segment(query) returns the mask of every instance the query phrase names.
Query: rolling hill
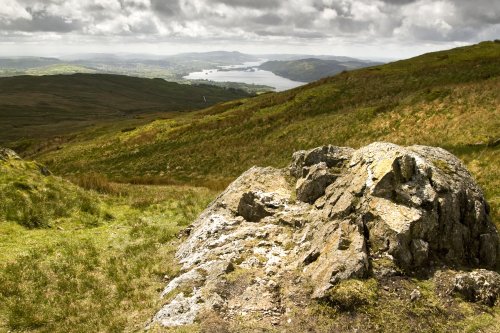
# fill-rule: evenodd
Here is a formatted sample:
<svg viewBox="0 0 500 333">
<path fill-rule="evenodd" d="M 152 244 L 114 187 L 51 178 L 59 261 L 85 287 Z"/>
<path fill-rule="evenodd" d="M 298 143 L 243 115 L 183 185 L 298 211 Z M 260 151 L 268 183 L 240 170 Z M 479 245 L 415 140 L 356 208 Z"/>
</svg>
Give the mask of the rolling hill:
<svg viewBox="0 0 500 333">
<path fill-rule="evenodd" d="M 476 45 L 427 54 L 411 59 L 340 74 L 286 92 L 265 94 L 254 98 L 223 103 L 207 109 L 166 120 L 159 120 L 126 133 L 111 131 L 88 132 L 77 137 L 61 149 L 36 156 L 58 173 L 69 175 L 87 170 L 105 174 L 115 180 L 162 183 L 185 183 L 222 188 L 238 175 L 252 165 L 285 166 L 292 152 L 329 143 L 334 145 L 358 147 L 376 141 L 388 141 L 403 145 L 420 144 L 439 146 L 449 150 L 464 161 L 485 190 L 492 207 L 493 216 L 498 222 L 500 198 L 498 139 L 500 135 L 500 42 L 484 42 Z"/>
<path fill-rule="evenodd" d="M 24 139 L 35 140 L 70 133 L 100 122 L 126 119 L 160 113 L 199 109 L 220 102 L 250 96 L 241 90 L 228 89 L 205 85 L 182 85 L 158 79 L 147 79 L 116 75 L 92 74 L 76 74 L 33 77 L 23 76 L 0 78 L 0 143 Z"/>
<path fill-rule="evenodd" d="M 306 82 L 311 82 L 330 76 L 332 76 L 346 70 L 350 70 L 377 65 L 381 63 L 358 61 L 354 59 L 346 61 L 326 60 L 312 58 L 304 59 L 285 61 L 270 61 L 263 63 L 259 68 L 270 71 L 277 75 L 288 78 L 295 81 Z"/>
</svg>

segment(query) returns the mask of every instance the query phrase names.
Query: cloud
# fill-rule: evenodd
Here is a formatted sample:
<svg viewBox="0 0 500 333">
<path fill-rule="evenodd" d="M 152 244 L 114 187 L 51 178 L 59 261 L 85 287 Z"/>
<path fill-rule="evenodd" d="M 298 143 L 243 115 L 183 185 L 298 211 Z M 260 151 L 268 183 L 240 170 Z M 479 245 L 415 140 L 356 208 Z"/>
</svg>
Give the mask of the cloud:
<svg viewBox="0 0 500 333">
<path fill-rule="evenodd" d="M 25 7 L 20 4 L 15 0 L 3 0 L 0 6 L 0 21 L 9 22 L 18 19 L 31 19 L 31 15 L 26 9 Z"/>
<path fill-rule="evenodd" d="M 274 9 L 279 7 L 285 2 L 280 0 L 209 0 L 209 2 L 214 3 L 221 3 L 233 7 L 241 7 L 259 9 Z"/>
<path fill-rule="evenodd" d="M 473 42 L 483 39 L 497 38 L 500 27 L 500 1 L 496 0 L 281 0 L 43 0 L 0 0 L 0 42 L 22 36 L 19 40 L 36 40 L 48 32 L 62 35 L 119 40 L 123 43 L 134 40 L 151 41 L 174 39 L 178 42 L 186 41 L 237 40 L 263 42 L 267 40 L 274 43 L 278 40 L 299 44 L 308 39 L 314 40 L 323 39 L 347 44 L 373 42 L 403 44 L 416 43 Z"/>
<path fill-rule="evenodd" d="M 155 13 L 156 13 L 163 17 L 170 18 L 181 14 L 181 10 L 179 0 L 151 0 L 151 7 Z"/>
</svg>

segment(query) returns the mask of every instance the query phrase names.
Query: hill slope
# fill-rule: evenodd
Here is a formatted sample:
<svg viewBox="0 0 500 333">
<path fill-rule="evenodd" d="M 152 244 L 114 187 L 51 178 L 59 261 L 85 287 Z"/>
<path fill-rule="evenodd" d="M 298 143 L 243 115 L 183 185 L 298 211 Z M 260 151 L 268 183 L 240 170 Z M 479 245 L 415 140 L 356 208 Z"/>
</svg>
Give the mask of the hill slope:
<svg viewBox="0 0 500 333">
<path fill-rule="evenodd" d="M 287 61 L 270 61 L 263 64 L 259 68 L 270 71 L 280 76 L 288 78 L 292 80 L 304 82 L 311 82 L 330 76 L 337 74 L 345 70 L 349 70 L 378 65 L 378 63 L 373 63 L 353 60 L 345 62 L 334 60 L 324 60 L 312 58 L 307 59 L 303 59 Z"/>
<path fill-rule="evenodd" d="M 158 79 L 147 79 L 113 75 L 76 74 L 35 77 L 23 76 L 0 78 L 0 143 L 27 137 L 33 139 L 66 133 L 77 130 L 97 121 L 121 119 L 143 114 L 172 111 L 180 111 L 197 109 L 220 102 L 249 96 L 242 91 L 203 85 L 195 86 L 177 84 Z"/>
<path fill-rule="evenodd" d="M 89 132 L 76 138 L 64 148 L 39 157 L 55 171 L 66 175 L 92 169 L 117 179 L 147 182 L 173 182 L 203 184 L 220 189 L 251 165 L 285 166 L 292 152 L 329 143 L 334 145 L 357 147 L 376 141 L 388 141 L 403 145 L 421 144 L 444 147 L 463 160 L 483 187 L 491 204 L 494 218 L 498 221 L 500 202 L 500 173 L 497 167 L 500 163 L 498 140 L 500 134 L 500 43 L 485 42 L 477 45 L 424 55 L 411 59 L 380 66 L 345 73 L 285 92 L 268 94 L 251 99 L 224 103 L 199 112 L 184 115 L 168 120 L 159 120 L 127 133 L 106 132 Z"/>
</svg>

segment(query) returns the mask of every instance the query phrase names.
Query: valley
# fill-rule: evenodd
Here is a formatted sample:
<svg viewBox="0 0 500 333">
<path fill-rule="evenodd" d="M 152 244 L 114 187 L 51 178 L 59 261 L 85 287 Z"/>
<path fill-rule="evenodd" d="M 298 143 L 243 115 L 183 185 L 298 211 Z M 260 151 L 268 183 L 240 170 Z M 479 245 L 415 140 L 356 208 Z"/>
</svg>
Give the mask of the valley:
<svg viewBox="0 0 500 333">
<path fill-rule="evenodd" d="M 27 75 L 35 76 L 84 73 L 89 74 L 111 74 L 150 78 L 161 78 L 167 81 L 185 84 L 206 84 L 229 88 L 241 89 L 249 93 L 260 93 L 275 90 L 279 91 L 290 89 L 312 80 L 335 74 L 343 70 L 354 69 L 377 64 L 377 63 L 347 57 L 321 56 L 317 59 L 306 59 L 313 57 L 309 55 L 287 55 L 282 54 L 254 55 L 237 52 L 215 51 L 217 52 L 185 53 L 161 56 L 157 55 L 131 54 L 78 54 L 64 56 L 60 58 L 49 57 L 22 57 L 0 58 L 0 77 Z M 264 64 L 265 59 L 276 60 Z M 306 73 L 316 71 L 310 75 Z"/>
</svg>

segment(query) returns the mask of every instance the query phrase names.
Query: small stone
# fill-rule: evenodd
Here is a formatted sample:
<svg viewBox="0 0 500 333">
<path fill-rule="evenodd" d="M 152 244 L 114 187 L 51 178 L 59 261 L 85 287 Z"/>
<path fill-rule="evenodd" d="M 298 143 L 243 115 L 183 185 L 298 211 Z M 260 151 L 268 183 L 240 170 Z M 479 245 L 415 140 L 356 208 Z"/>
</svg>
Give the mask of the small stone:
<svg viewBox="0 0 500 333">
<path fill-rule="evenodd" d="M 414 302 L 420 299 L 421 297 L 421 292 L 417 289 L 415 289 L 411 292 L 410 297 L 410 301 L 413 302 Z"/>
</svg>

